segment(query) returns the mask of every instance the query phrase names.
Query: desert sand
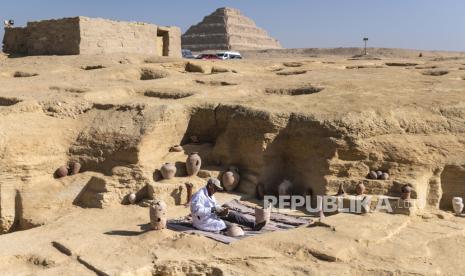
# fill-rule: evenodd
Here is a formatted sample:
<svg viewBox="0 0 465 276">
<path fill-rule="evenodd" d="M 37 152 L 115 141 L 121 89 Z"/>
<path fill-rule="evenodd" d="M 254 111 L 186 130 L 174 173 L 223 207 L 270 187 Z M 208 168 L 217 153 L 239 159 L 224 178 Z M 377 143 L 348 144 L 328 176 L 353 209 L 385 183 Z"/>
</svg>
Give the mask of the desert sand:
<svg viewBox="0 0 465 276">
<path fill-rule="evenodd" d="M 134 55 L 0 57 L 0 274 L 9 275 L 465 275 L 465 218 L 453 214 L 450 201 L 453 196 L 465 197 L 465 56 L 461 53 L 423 52 L 389 49 L 370 49 L 370 58 L 352 58 L 360 49 L 247 51 L 245 60 L 219 61 L 202 61 Z M 409 215 L 375 212 L 363 215 L 341 213 L 327 216 L 323 221 L 332 227 L 305 227 L 261 235 L 225 245 L 201 236 L 183 234 L 169 230 L 150 231 L 147 201 L 158 197 L 168 203 L 168 215 L 172 218 L 186 215 L 184 182 L 190 181 L 199 189 L 209 176 L 217 177 L 229 165 L 239 166 L 241 181 L 236 193 L 218 193 L 219 202 L 225 202 L 234 198 L 255 204 L 256 185 L 263 184 L 267 194 L 275 194 L 282 179 L 292 180 L 294 194 L 305 194 L 310 188 L 314 195 L 334 194 L 341 184 L 352 195 L 358 183 L 364 183 L 368 194 L 399 197 L 402 185 L 409 184 L 415 189 L 411 197 L 423 206 Z M 199 151 L 204 163 L 199 176 L 186 177 L 183 168 L 188 152 Z M 58 179 L 52 176 L 58 167 L 72 160 L 82 163 L 82 173 Z M 158 171 L 164 162 L 175 162 L 179 172 L 174 179 L 161 180 Z M 367 180 L 368 171 L 378 169 L 389 172 L 390 180 Z M 127 194 L 137 193 L 137 205 L 128 205 Z M 169 148 L 177 143 L 184 146 L 184 152 L 170 152 Z M 196 136 L 201 143 L 191 143 L 191 136 Z"/>
</svg>

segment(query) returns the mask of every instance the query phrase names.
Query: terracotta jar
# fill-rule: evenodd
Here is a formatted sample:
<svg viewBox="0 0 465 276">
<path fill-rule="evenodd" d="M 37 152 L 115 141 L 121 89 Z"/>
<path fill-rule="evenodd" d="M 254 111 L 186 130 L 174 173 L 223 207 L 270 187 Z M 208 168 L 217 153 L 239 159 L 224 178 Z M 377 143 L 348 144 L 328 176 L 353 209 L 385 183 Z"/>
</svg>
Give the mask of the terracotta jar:
<svg viewBox="0 0 465 276">
<path fill-rule="evenodd" d="M 166 228 L 167 220 L 167 206 L 165 202 L 161 200 L 157 200 L 152 203 L 149 208 L 150 212 L 150 221 L 151 225 L 154 230 L 159 230 L 164 229 Z"/>
<path fill-rule="evenodd" d="M 136 201 L 136 194 L 134 193 L 130 193 L 128 196 L 128 200 L 130 204 L 134 204 Z"/>
<path fill-rule="evenodd" d="M 370 171 L 368 177 L 368 178 L 373 179 L 377 179 L 378 177 L 376 172 L 374 171 Z"/>
<path fill-rule="evenodd" d="M 236 167 L 230 167 L 228 171 L 224 172 L 222 178 L 222 182 L 223 186 L 226 191 L 232 191 L 237 188 L 238 185 L 240 180 L 240 176 Z"/>
<path fill-rule="evenodd" d="M 79 173 L 81 168 L 81 164 L 77 162 L 71 162 L 69 165 L 69 173 L 70 175 L 74 175 Z"/>
<path fill-rule="evenodd" d="M 186 161 L 186 168 L 188 176 L 192 176 L 197 175 L 197 174 L 200 170 L 201 166 L 201 158 L 197 152 L 194 152 L 190 153 Z"/>
<path fill-rule="evenodd" d="M 267 224 L 270 220 L 271 214 L 271 206 L 269 205 L 268 207 L 264 208 L 259 207 L 255 207 L 255 222 L 257 223 L 261 223 L 265 221 L 266 221 Z"/>
<path fill-rule="evenodd" d="M 279 184 L 278 189 L 278 195 L 282 196 L 283 195 L 289 195 L 291 194 L 292 184 L 289 180 L 284 180 L 283 182 Z"/>
<path fill-rule="evenodd" d="M 365 193 L 366 188 L 364 184 L 363 183 L 359 183 L 359 185 L 358 183 L 355 190 L 357 195 L 361 195 Z"/>
<path fill-rule="evenodd" d="M 256 187 L 256 195 L 257 199 L 263 199 L 265 194 L 264 184 L 262 183 L 258 183 Z"/>
<path fill-rule="evenodd" d="M 388 180 L 389 178 L 389 174 L 385 172 L 383 172 L 380 178 L 382 180 Z"/>
<path fill-rule="evenodd" d="M 244 236 L 245 233 L 244 233 L 243 229 L 239 226 L 235 224 L 231 224 L 233 225 L 229 226 L 226 232 L 226 235 L 231 237 L 235 237 Z"/>
<path fill-rule="evenodd" d="M 405 200 L 409 200 L 411 196 L 412 187 L 411 186 L 406 184 L 407 185 L 402 186 L 401 191 L 401 199 Z"/>
<path fill-rule="evenodd" d="M 171 179 L 175 176 L 176 172 L 176 167 L 174 164 L 170 163 L 165 163 L 161 168 L 160 170 L 162 175 L 164 179 Z"/>
<path fill-rule="evenodd" d="M 68 175 L 68 170 L 67 166 L 62 166 L 58 168 L 55 172 L 55 176 L 56 178 L 60 178 L 64 177 Z"/>
<path fill-rule="evenodd" d="M 460 197 L 453 197 L 452 199 L 452 203 L 453 209 L 457 216 L 460 216 L 464 208 L 464 206 L 463 199 Z"/>
</svg>

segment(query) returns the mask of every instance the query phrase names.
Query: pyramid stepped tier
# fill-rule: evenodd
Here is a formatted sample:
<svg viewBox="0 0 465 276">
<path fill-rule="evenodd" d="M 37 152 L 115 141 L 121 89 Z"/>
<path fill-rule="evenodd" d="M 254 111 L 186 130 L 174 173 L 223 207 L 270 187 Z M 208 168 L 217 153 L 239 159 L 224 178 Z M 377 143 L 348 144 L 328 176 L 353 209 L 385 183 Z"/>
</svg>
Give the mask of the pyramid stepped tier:
<svg viewBox="0 0 465 276">
<path fill-rule="evenodd" d="M 251 19 L 244 16 L 239 10 L 230 8 L 220 8 L 213 13 L 207 16 L 198 24 L 191 26 L 182 37 L 182 47 L 193 51 L 214 50 L 239 50 L 278 49 L 282 48 L 279 42 L 275 39 L 270 37 L 266 31 L 256 26 L 255 22 Z"/>
</svg>

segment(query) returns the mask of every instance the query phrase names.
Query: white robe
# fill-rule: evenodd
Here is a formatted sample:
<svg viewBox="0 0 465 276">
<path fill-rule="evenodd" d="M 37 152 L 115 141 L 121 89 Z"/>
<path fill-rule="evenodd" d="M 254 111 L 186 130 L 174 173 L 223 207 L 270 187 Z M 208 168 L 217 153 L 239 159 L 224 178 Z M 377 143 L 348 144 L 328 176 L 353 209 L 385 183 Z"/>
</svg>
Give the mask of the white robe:
<svg viewBox="0 0 465 276">
<path fill-rule="evenodd" d="M 190 208 L 194 227 L 200 230 L 206 231 L 215 232 L 225 229 L 226 225 L 224 221 L 219 218 L 216 214 L 212 213 L 212 207 L 217 206 L 216 200 L 212 194 L 211 198 L 208 194 L 207 188 L 203 187 L 192 196 Z"/>
</svg>

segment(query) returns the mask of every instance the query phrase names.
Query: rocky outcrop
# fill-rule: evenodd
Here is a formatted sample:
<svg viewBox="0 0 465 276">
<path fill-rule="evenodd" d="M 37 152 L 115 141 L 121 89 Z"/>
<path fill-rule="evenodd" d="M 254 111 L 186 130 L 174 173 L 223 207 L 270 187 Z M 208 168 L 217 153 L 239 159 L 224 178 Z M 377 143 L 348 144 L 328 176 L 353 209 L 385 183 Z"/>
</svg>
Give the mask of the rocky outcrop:
<svg viewBox="0 0 465 276">
<path fill-rule="evenodd" d="M 214 50 L 249 50 L 272 49 L 278 49 L 282 47 L 277 40 L 270 37 L 266 31 L 256 26 L 253 20 L 241 14 L 240 10 L 229 8 L 220 8 L 210 15 L 205 17 L 202 22 L 192 26 L 182 36 L 182 47 L 193 51 Z"/>
</svg>

